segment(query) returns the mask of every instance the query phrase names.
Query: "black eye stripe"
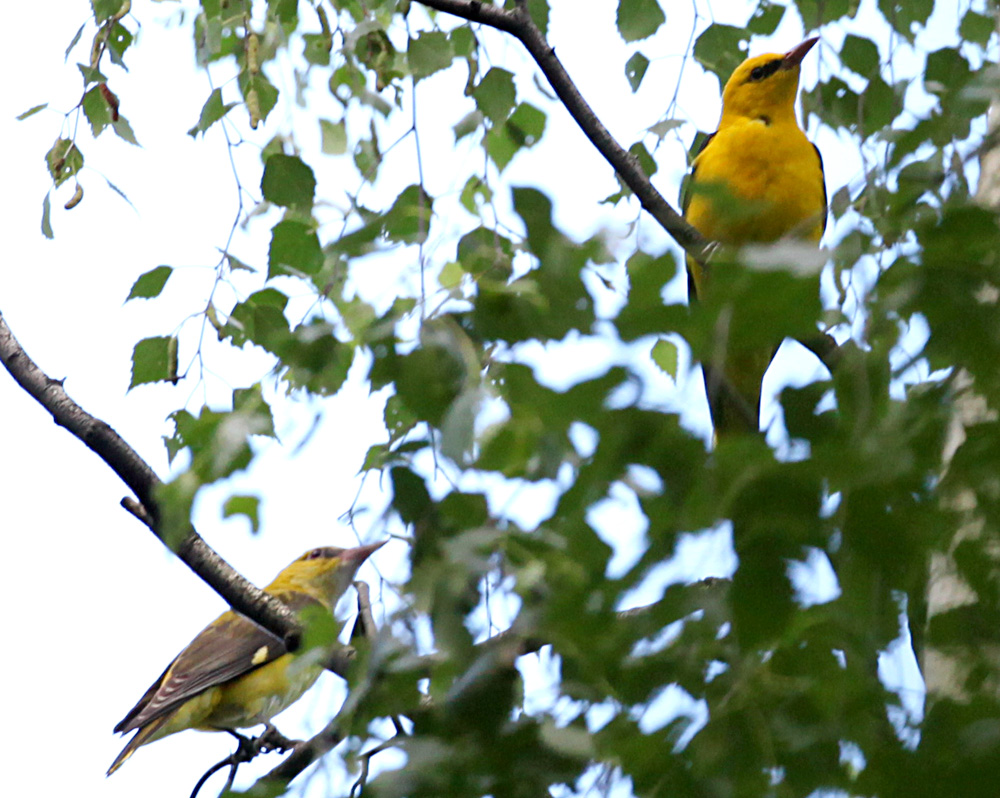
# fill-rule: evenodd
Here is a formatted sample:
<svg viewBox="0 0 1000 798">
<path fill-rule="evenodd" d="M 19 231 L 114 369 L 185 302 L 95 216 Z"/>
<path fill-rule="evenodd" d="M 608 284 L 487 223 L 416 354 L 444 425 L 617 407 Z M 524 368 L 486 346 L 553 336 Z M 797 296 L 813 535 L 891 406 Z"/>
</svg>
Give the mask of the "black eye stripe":
<svg viewBox="0 0 1000 798">
<path fill-rule="evenodd" d="M 778 58 L 756 67 L 750 72 L 749 82 L 755 82 L 763 80 L 772 75 L 779 69 L 784 59 Z"/>
</svg>

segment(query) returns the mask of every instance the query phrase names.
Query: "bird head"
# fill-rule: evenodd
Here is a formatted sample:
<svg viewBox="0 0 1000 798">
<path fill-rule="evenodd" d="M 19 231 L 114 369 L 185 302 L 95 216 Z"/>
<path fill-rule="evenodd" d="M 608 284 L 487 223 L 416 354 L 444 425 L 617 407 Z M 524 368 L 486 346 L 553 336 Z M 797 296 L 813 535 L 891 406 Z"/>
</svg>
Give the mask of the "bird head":
<svg viewBox="0 0 1000 798">
<path fill-rule="evenodd" d="M 306 593 L 332 608 L 353 580 L 359 567 L 369 556 L 387 541 L 346 549 L 335 547 L 319 547 L 306 552 L 283 570 L 267 590 L 274 592 L 281 590 L 296 590 Z"/>
<path fill-rule="evenodd" d="M 741 117 L 762 120 L 767 124 L 776 119 L 794 115 L 794 103 L 797 92 L 801 61 L 819 39 L 815 37 L 806 40 L 785 54 L 764 54 L 747 59 L 733 72 L 723 91 L 723 117 Z"/>
</svg>

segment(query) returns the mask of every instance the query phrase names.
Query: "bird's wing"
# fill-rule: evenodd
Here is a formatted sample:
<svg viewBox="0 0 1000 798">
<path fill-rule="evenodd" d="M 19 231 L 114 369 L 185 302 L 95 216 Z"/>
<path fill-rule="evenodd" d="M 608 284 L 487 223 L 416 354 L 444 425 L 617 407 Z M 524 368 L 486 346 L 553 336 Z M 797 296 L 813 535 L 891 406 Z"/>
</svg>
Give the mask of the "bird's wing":
<svg viewBox="0 0 1000 798">
<path fill-rule="evenodd" d="M 691 200 L 692 193 L 692 186 L 696 172 L 696 164 L 697 158 L 705 149 L 716 135 L 716 132 L 707 134 L 698 130 L 688 154 L 692 165 L 688 172 L 682 181 L 680 193 L 682 215 L 686 213 Z"/>
<path fill-rule="evenodd" d="M 681 184 L 681 206 L 682 214 L 686 215 L 693 193 L 692 189 L 697 169 L 697 159 L 715 137 L 716 131 L 708 135 L 699 130 L 692 143 L 689 154 L 692 165 Z M 697 291 L 690 257 L 688 263 L 688 298 L 689 304 L 697 300 Z"/>
<path fill-rule="evenodd" d="M 246 617 L 229 611 L 206 628 L 180 653 L 113 731 L 123 733 L 142 727 L 174 711 L 188 700 L 210 688 L 225 683 L 278 658 L 288 652 L 284 641 Z M 320 605 L 318 601 L 300 593 L 278 596 L 295 612 L 310 604 Z"/>
<path fill-rule="evenodd" d="M 819 163 L 822 187 L 823 191 L 822 224 L 822 233 L 825 234 L 827 225 L 828 209 L 828 197 L 825 179 L 825 172 L 822 155 L 817 145 L 813 142 L 813 147 L 816 153 Z"/>
</svg>

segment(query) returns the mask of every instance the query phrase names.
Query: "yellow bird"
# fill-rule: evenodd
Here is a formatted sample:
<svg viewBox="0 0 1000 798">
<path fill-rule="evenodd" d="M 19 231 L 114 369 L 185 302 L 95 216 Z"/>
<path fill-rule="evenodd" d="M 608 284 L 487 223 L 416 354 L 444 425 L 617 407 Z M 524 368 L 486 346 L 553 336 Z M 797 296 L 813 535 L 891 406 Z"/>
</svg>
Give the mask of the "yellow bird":
<svg viewBox="0 0 1000 798">
<path fill-rule="evenodd" d="M 685 218 L 709 240 L 731 246 L 772 242 L 787 236 L 819 242 L 826 226 L 827 200 L 822 159 L 818 149 L 807 138 L 797 123 L 795 109 L 801 61 L 819 39 L 811 37 L 785 54 L 766 54 L 747 59 L 735 70 L 725 86 L 722 98 L 722 115 L 716 132 L 708 137 L 693 163 L 682 202 Z M 780 341 L 767 351 L 743 350 L 730 344 L 724 354 L 704 370 L 715 435 L 758 429 L 762 380 Z M 703 267 L 688 257 L 689 298 L 703 297 L 711 282 Z M 718 381 L 725 380 L 729 389 L 720 391 Z"/>
<path fill-rule="evenodd" d="M 138 747 L 183 730 L 229 731 L 269 723 L 270 719 L 299 699 L 313 684 L 323 670 L 324 648 L 301 649 L 288 653 L 284 641 L 242 615 L 230 610 L 211 623 L 186 646 L 113 731 L 121 733 L 138 730 L 109 768 L 108 776 L 120 767 Z M 332 612 L 336 603 L 350 585 L 360 565 L 384 542 L 347 549 L 324 547 L 311 550 L 290 564 L 264 589 L 298 613 L 316 606 Z"/>
</svg>

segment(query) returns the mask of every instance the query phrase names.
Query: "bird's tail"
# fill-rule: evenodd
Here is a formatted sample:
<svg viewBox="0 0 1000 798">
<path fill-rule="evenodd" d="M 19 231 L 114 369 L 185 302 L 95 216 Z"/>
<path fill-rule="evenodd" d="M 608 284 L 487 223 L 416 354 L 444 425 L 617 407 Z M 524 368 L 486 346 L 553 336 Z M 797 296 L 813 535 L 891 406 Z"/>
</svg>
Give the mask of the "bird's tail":
<svg viewBox="0 0 1000 798">
<path fill-rule="evenodd" d="M 171 716 L 169 714 L 153 721 L 139 729 L 126 745 L 116 758 L 108 770 L 106 775 L 109 776 L 117 770 L 134 752 L 139 747 L 155 738 L 156 734 Z"/>
<path fill-rule="evenodd" d="M 730 353 L 726 360 L 724 369 L 714 364 L 703 364 L 703 373 L 716 440 L 728 435 L 758 431 L 761 399 L 761 384 L 765 373 L 776 350 L 763 351 L 750 351 Z"/>
</svg>

